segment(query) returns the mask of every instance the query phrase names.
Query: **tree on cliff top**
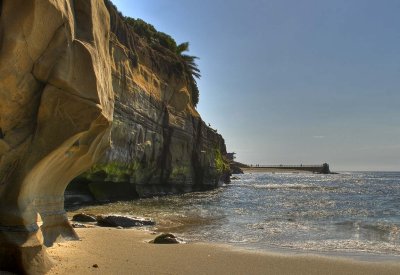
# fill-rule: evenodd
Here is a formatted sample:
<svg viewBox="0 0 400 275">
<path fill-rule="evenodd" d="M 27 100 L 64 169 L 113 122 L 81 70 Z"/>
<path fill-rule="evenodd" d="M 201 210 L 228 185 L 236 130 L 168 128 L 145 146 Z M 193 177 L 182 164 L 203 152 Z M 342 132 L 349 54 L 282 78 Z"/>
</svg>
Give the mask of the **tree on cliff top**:
<svg viewBox="0 0 400 275">
<path fill-rule="evenodd" d="M 159 45 L 169 50 L 174 53 L 178 52 L 177 51 L 177 44 L 175 40 L 169 35 L 165 33 L 157 31 L 154 26 L 150 24 L 139 18 L 135 19 L 130 17 L 124 17 L 125 22 L 132 28 L 134 32 L 147 41 L 150 46 Z"/>
<path fill-rule="evenodd" d="M 185 68 L 186 72 L 190 73 L 189 74 L 189 78 L 188 80 L 190 85 L 192 104 L 196 107 L 198 103 L 199 99 L 199 90 L 197 84 L 196 78 L 200 79 L 201 75 L 198 66 L 195 61 L 199 57 L 183 54 L 183 52 L 189 51 L 189 42 L 185 42 L 177 46 L 177 53 L 183 61 Z"/>
<path fill-rule="evenodd" d="M 184 42 L 177 46 L 177 54 L 181 55 L 184 52 L 189 51 L 189 42 Z"/>
<path fill-rule="evenodd" d="M 195 77 L 199 79 L 201 77 L 199 68 L 195 61 L 196 59 L 200 59 L 198 57 L 189 55 L 183 54 L 184 52 L 189 51 L 189 42 L 184 42 L 177 46 L 176 51 L 176 52 L 182 59 L 187 67 L 187 71 L 189 72 Z"/>
<path fill-rule="evenodd" d="M 178 45 L 174 39 L 170 36 L 162 32 L 157 31 L 154 26 L 148 23 L 141 19 L 136 19 L 129 17 L 124 17 L 125 22 L 131 27 L 133 31 L 145 40 L 152 47 L 157 50 L 157 46 L 161 46 L 165 49 L 169 50 L 172 54 L 176 55 L 184 67 L 184 71 L 186 74 L 191 94 L 191 99 L 193 106 L 197 106 L 199 99 L 199 92 L 196 80 L 201 77 L 200 72 L 195 60 L 199 58 L 198 57 L 185 54 L 183 53 L 189 51 L 189 42 L 185 42 Z"/>
</svg>

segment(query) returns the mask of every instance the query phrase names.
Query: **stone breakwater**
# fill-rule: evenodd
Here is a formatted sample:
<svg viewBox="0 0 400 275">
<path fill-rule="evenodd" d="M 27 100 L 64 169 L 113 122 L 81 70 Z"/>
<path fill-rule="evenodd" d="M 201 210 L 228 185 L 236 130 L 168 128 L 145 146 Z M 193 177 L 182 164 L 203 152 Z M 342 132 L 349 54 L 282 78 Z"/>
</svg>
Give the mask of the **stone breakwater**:
<svg viewBox="0 0 400 275">
<path fill-rule="evenodd" d="M 122 17 L 110 3 L 96 0 L 81 1 L 75 0 L 0 0 L 0 218 L 0 269 L 19 273 L 38 274 L 46 272 L 50 266 L 45 247 L 64 239 L 76 239 L 77 235 L 67 219 L 64 208 L 64 192 L 69 182 L 78 176 L 86 182 L 86 187 L 95 198 L 109 199 L 113 192 L 143 196 L 182 192 L 215 187 L 226 173 L 225 146 L 222 137 L 205 125 L 191 103 L 186 79 L 179 69 L 179 64 L 170 53 L 154 50 L 129 29 Z M 38 227 L 38 220 L 42 220 L 42 226 Z"/>
</svg>

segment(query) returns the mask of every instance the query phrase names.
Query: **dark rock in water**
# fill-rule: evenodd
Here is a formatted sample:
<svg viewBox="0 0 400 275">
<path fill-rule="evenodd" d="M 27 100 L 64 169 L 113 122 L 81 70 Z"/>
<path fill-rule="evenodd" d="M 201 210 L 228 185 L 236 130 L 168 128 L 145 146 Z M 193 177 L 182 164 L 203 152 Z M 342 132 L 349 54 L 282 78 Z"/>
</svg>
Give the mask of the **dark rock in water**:
<svg viewBox="0 0 400 275">
<path fill-rule="evenodd" d="M 231 175 L 232 174 L 243 174 L 243 172 L 242 168 L 248 168 L 248 165 L 243 164 L 238 162 L 232 161 L 230 164 Z"/>
<path fill-rule="evenodd" d="M 230 178 L 232 179 L 230 180 L 239 180 L 241 178 L 234 176 Z"/>
<path fill-rule="evenodd" d="M 78 214 L 77 214 L 73 216 L 72 221 L 81 222 L 95 222 L 97 221 L 95 217 L 91 215 L 82 213 Z"/>
<path fill-rule="evenodd" d="M 97 223 L 99 226 L 108 227 L 119 227 L 119 226 L 124 228 L 128 227 L 145 226 L 150 226 L 155 225 L 155 222 L 151 220 L 143 218 L 114 215 L 110 215 L 106 216 L 97 216 Z"/>
<path fill-rule="evenodd" d="M 167 233 L 163 233 L 155 238 L 152 242 L 152 243 L 157 244 L 179 244 L 180 242 L 173 234 Z"/>
</svg>

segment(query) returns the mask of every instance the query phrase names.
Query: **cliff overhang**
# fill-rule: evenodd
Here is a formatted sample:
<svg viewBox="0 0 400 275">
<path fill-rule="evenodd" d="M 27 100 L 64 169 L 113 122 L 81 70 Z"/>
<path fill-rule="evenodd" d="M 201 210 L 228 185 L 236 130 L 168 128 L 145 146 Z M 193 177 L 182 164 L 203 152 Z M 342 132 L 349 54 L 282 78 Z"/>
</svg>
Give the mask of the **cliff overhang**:
<svg viewBox="0 0 400 275">
<path fill-rule="evenodd" d="M 51 266 L 45 247 L 66 239 L 78 239 L 68 220 L 64 208 L 64 192 L 69 182 L 89 169 L 83 176 L 95 186 L 94 190 L 102 192 L 95 184 L 115 187 L 121 181 L 132 188 L 133 193 L 143 196 L 181 191 L 185 192 L 206 186 L 216 187 L 226 172 L 223 156 L 226 152 L 222 137 L 204 124 L 193 105 L 186 75 L 180 74 L 176 59 L 170 52 L 149 46 L 138 35 L 131 31 L 121 16 L 108 1 L 89 0 L 85 1 L 73 0 L 1 0 L 0 5 L 0 227 L 0 269 L 25 274 L 44 274 Z"/>
</svg>

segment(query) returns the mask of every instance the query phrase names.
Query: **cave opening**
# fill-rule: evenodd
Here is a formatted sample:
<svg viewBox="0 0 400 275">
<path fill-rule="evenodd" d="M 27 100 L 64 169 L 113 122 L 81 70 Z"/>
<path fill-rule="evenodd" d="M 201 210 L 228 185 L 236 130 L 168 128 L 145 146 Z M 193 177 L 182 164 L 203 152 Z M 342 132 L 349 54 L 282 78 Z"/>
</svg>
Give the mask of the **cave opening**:
<svg viewBox="0 0 400 275">
<path fill-rule="evenodd" d="M 87 173 L 82 174 L 71 181 L 66 188 L 64 195 L 64 207 L 67 211 L 74 210 L 82 206 L 87 205 L 99 204 L 107 202 L 124 201 L 129 201 L 139 199 L 139 194 L 136 189 L 136 185 L 128 180 L 123 180 L 113 181 L 104 170 L 99 170 L 88 177 Z"/>
</svg>

